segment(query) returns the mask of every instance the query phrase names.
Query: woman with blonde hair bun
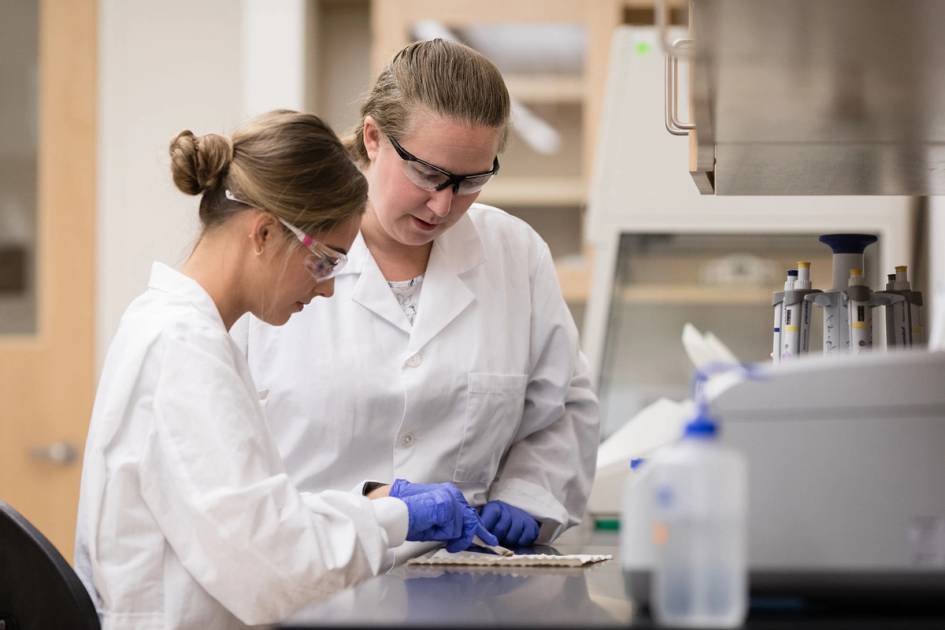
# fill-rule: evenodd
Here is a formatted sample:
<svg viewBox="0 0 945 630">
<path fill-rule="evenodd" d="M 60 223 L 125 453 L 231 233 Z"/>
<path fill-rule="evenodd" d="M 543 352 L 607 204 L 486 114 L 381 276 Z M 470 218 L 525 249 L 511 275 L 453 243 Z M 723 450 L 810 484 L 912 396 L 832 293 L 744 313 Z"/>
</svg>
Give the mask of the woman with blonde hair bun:
<svg viewBox="0 0 945 630">
<path fill-rule="evenodd" d="M 246 312 L 273 326 L 283 325 L 316 297 L 328 298 L 360 225 L 367 194 L 367 183 L 334 133 L 315 116 L 280 110 L 259 117 L 231 136 L 180 132 L 170 144 L 173 181 L 183 193 L 200 196 L 201 237 L 180 270 L 155 262 L 147 290 L 128 307 L 107 355 L 94 406 L 84 460 L 77 529 L 76 569 L 96 604 L 104 628 L 178 628 L 225 629 L 275 623 L 309 601 L 381 571 L 392 562 L 390 549 L 406 540 L 439 540 L 455 550 L 467 547 L 476 532 L 492 540 L 456 487 L 440 483 L 417 497 L 391 498 L 382 487 L 370 497 L 339 491 L 302 492 L 291 481 L 269 433 L 261 402 L 266 398 L 255 386 L 244 357 L 227 331 Z"/>
<path fill-rule="evenodd" d="M 361 108 L 361 119 L 347 146 L 370 184 L 367 210 L 346 267 L 336 280 L 337 299 L 320 303 L 280 329 L 250 317 L 238 323 L 232 334 L 245 349 L 255 379 L 269 391 L 268 408 L 275 438 L 292 477 L 303 488 L 345 488 L 394 481 L 391 496 L 407 496 L 426 487 L 404 482 L 454 482 L 481 511 L 482 522 L 506 546 L 519 547 L 551 541 L 582 518 L 594 474 L 598 441 L 598 404 L 571 315 L 561 293 L 549 247 L 526 222 L 475 200 L 499 173 L 500 154 L 508 134 L 510 99 L 501 74 L 487 58 L 461 44 L 432 40 L 412 43 L 399 51 L 379 76 Z"/>
</svg>

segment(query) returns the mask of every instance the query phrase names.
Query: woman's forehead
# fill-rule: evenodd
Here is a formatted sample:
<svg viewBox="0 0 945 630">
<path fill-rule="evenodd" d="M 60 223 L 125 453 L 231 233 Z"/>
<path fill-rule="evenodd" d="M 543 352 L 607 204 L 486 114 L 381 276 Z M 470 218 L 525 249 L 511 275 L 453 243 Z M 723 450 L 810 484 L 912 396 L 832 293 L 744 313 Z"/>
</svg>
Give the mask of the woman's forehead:
<svg viewBox="0 0 945 630">
<path fill-rule="evenodd" d="M 402 146 L 417 157 L 453 172 L 473 172 L 490 170 L 498 150 L 502 129 L 475 124 L 457 118 L 441 115 L 425 110 L 419 110 L 411 116 L 404 136 L 398 139 Z"/>
</svg>

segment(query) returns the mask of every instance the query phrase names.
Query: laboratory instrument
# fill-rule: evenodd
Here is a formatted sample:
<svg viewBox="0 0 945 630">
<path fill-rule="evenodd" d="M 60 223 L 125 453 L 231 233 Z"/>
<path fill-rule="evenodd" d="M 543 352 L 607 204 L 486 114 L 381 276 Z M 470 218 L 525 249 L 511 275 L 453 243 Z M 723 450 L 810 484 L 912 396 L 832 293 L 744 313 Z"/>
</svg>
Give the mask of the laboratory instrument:
<svg viewBox="0 0 945 630">
<path fill-rule="evenodd" d="M 883 247 L 867 249 L 867 269 L 888 269 L 912 258 L 911 229 L 913 198 L 902 196 L 701 196 L 684 166 L 691 160 L 689 139 L 668 134 L 659 121 L 665 118 L 666 57 L 661 54 L 658 31 L 651 27 L 623 26 L 613 31 L 606 92 L 600 119 L 598 151 L 590 184 L 585 230 L 593 271 L 583 318 L 581 343 L 600 393 L 603 435 L 608 435 L 658 397 L 685 398 L 689 383 L 684 358 L 675 342 L 685 321 L 716 334 L 744 360 L 763 360 L 773 352 L 771 291 L 784 280 L 783 272 L 797 260 L 811 260 L 814 288 L 827 289 L 831 284 L 818 273 L 829 269 L 829 250 L 815 240 L 823 233 L 868 233 L 880 237 Z M 771 263 L 776 274 L 761 282 L 745 280 L 733 286 L 708 286 L 702 273 L 712 262 L 737 253 L 754 256 Z M 685 114 L 690 86 L 684 61 L 678 87 L 679 111 Z M 820 321 L 813 321 L 812 351 L 819 350 Z M 759 112 L 784 103 L 773 93 Z M 686 37 L 686 29 L 669 27 L 668 38 Z M 742 278 L 760 278 L 754 269 Z M 839 289 L 846 289 L 846 274 Z M 812 313 L 819 320 L 819 308 Z"/>
<path fill-rule="evenodd" d="M 758 366 L 755 378 L 742 382 L 711 398 L 710 411 L 725 421 L 721 441 L 746 456 L 751 476 L 748 492 L 748 575 L 752 596 L 773 596 L 818 602 L 854 594 L 906 606 L 914 602 L 945 601 L 945 496 L 940 487 L 945 475 L 945 353 L 912 348 L 888 353 L 810 355 L 776 365 Z M 627 583 L 637 585 L 635 601 L 646 604 L 652 594 L 645 589 L 651 571 L 644 563 L 624 564 Z"/>
<path fill-rule="evenodd" d="M 784 290 L 773 294 L 772 304 L 773 310 L 773 342 L 772 359 L 774 363 L 780 362 L 782 355 L 783 321 L 784 309 L 784 297 L 786 292 L 793 289 L 797 276 L 797 270 L 788 270 L 784 285 Z"/>
<path fill-rule="evenodd" d="M 848 329 L 849 349 L 853 355 L 872 349 L 872 335 L 871 292 L 864 279 L 862 269 L 852 268 L 849 273 L 848 287 L 846 297 L 849 331 Z"/>
<path fill-rule="evenodd" d="M 877 293 L 890 298 L 886 310 L 887 346 L 905 346 L 922 345 L 924 341 L 924 330 L 922 314 L 923 296 L 921 292 L 912 290 L 908 278 L 908 267 L 904 265 L 895 266 L 895 274 L 889 274 L 885 291 Z M 901 299 L 897 300 L 893 297 L 900 295 Z"/>
<path fill-rule="evenodd" d="M 798 278 L 795 284 L 792 300 L 796 298 L 799 302 L 800 310 L 799 353 L 809 353 L 810 345 L 812 303 L 806 299 L 807 295 L 820 292 L 820 290 L 812 288 L 811 273 L 811 265 L 810 261 L 797 261 Z"/>
<path fill-rule="evenodd" d="M 907 276 L 907 267 L 903 265 L 896 267 L 896 278 L 894 284 L 894 290 L 901 293 L 906 299 L 907 303 L 907 314 L 909 323 L 910 339 L 910 345 L 916 345 L 923 344 L 925 332 L 922 314 L 923 300 L 922 293 L 911 289 Z"/>
<path fill-rule="evenodd" d="M 886 342 L 888 347 L 906 347 L 911 345 L 912 338 L 909 320 L 908 305 L 904 296 L 895 287 L 896 273 L 887 275 L 887 283 L 884 291 L 876 292 L 876 296 L 889 297 L 890 300 L 885 309 Z M 898 300 L 893 300 L 892 297 L 898 297 Z"/>
<path fill-rule="evenodd" d="M 810 273 L 812 264 L 808 261 L 798 261 L 796 270 L 789 270 L 789 280 L 792 273 L 795 281 L 785 283 L 784 291 L 781 295 L 781 321 L 780 332 L 774 335 L 780 338 L 781 351 L 778 360 L 792 358 L 809 351 L 811 320 L 811 303 L 806 297 L 822 292 L 812 288 Z"/>
</svg>

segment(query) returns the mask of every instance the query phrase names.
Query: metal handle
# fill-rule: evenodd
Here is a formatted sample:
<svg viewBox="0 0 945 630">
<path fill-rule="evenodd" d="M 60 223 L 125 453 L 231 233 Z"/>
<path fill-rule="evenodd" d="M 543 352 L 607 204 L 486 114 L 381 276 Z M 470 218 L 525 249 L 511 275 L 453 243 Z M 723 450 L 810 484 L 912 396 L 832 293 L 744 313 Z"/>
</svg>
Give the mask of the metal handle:
<svg viewBox="0 0 945 630">
<path fill-rule="evenodd" d="M 689 56 L 689 52 L 676 47 L 680 40 L 672 43 L 669 38 L 669 10 L 667 0 L 656 0 L 654 6 L 654 16 L 660 43 L 665 54 L 685 58 Z"/>
<path fill-rule="evenodd" d="M 670 134 L 682 136 L 687 135 L 689 131 L 696 129 L 694 124 L 680 122 L 678 118 L 678 56 L 667 51 L 665 79 L 666 88 L 665 97 L 665 125 Z M 683 50 L 692 44 L 694 40 L 682 38 L 676 40 L 671 47 L 676 50 Z"/>
<path fill-rule="evenodd" d="M 43 447 L 35 447 L 30 450 L 30 455 L 33 459 L 51 463 L 62 466 L 67 466 L 74 462 L 78 456 L 77 449 L 70 443 L 63 441 L 59 441 Z"/>
</svg>

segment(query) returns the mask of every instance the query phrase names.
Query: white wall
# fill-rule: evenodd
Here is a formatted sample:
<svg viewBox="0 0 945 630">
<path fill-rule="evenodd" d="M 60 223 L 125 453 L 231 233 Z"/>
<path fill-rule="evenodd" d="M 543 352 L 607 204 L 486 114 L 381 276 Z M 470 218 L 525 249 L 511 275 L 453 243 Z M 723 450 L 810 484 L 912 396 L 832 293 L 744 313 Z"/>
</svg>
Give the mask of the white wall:
<svg viewBox="0 0 945 630">
<path fill-rule="evenodd" d="M 277 108 L 304 110 L 306 65 L 305 61 L 306 37 L 306 0 L 242 0 L 242 75 L 243 112 L 250 117 Z"/>
<path fill-rule="evenodd" d="M 370 3 L 366 0 L 334 0 L 320 3 L 315 31 L 316 46 L 312 48 L 313 62 L 309 68 L 308 79 L 311 86 L 309 101 L 313 110 L 327 122 L 343 138 L 358 123 L 361 101 L 373 83 L 370 55 L 372 43 L 370 19 Z"/>
<path fill-rule="evenodd" d="M 199 231 L 197 216 L 198 198 L 178 192 L 170 177 L 169 141 L 179 130 L 190 129 L 196 133 L 231 132 L 250 114 L 278 107 L 302 107 L 302 30 L 305 0 L 199 0 L 164 0 L 158 3 L 141 0 L 100 0 L 99 96 L 97 346 L 99 366 L 126 305 L 145 289 L 152 260 L 178 265 L 186 258 Z"/>
</svg>

